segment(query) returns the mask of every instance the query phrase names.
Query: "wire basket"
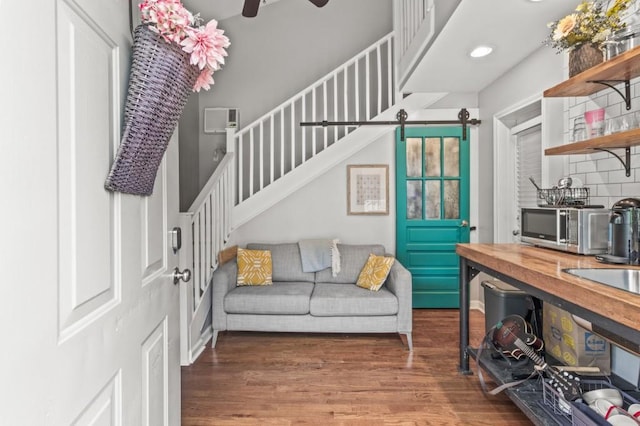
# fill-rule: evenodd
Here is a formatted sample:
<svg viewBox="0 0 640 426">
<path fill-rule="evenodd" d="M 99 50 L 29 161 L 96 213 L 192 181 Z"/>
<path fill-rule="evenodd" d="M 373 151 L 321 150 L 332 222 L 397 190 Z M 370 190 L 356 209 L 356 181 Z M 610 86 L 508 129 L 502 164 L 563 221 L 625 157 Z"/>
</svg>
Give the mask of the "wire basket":
<svg viewBox="0 0 640 426">
<path fill-rule="evenodd" d="M 543 401 L 542 405 L 545 410 L 554 420 L 558 425 L 567 426 L 579 426 L 610 425 L 607 421 L 584 403 L 579 401 L 569 402 L 563 398 L 549 385 L 547 380 L 543 380 Z M 581 387 L 583 392 L 599 389 L 608 388 L 617 388 L 606 380 L 593 380 L 585 379 L 581 381 Z M 638 403 L 638 401 L 624 391 L 620 391 L 624 401 L 623 406 L 625 409 L 632 404 Z"/>
<path fill-rule="evenodd" d="M 589 204 L 589 188 L 585 187 L 579 187 L 575 188 L 560 188 L 540 189 L 537 191 L 538 199 L 537 205 L 542 207 L 547 206 L 581 206 Z"/>
<path fill-rule="evenodd" d="M 134 40 L 128 90 L 124 115 L 124 127 L 121 141 L 113 164 L 105 183 L 105 189 L 139 195 L 151 195 L 158 168 L 190 93 L 199 74 L 198 67 L 189 63 L 189 54 L 183 51 L 178 44 L 166 42 L 158 33 L 154 32 L 146 25 L 139 25 L 134 31 Z"/>
</svg>

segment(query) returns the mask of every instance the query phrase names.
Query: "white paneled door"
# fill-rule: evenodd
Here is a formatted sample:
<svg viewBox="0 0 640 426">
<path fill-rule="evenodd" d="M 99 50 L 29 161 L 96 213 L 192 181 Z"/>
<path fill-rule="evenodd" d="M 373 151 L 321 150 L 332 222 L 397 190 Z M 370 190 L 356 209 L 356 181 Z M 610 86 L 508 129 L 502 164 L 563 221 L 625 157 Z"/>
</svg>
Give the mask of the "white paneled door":
<svg viewBox="0 0 640 426">
<path fill-rule="evenodd" d="M 0 263 L 4 272 L 0 290 L 0 379 L 0 425 L 176 425 L 180 423 L 180 396 L 178 288 L 171 277 L 179 256 L 172 249 L 170 232 L 177 223 L 177 140 L 172 141 L 157 176 L 153 196 L 142 197 L 112 193 L 102 188 L 119 142 L 130 59 L 129 2 L 125 0 L 0 0 L 0 44 L 3 57 L 0 69 L 0 194 L 1 204 Z"/>
</svg>

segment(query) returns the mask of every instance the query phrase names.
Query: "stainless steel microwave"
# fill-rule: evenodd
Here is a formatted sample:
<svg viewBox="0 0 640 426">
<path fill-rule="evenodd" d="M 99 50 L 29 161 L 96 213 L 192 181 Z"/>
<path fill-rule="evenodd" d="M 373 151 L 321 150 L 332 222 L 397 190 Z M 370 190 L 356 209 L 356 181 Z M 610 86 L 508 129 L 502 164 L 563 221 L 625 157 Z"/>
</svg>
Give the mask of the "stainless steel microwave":
<svg viewBox="0 0 640 426">
<path fill-rule="evenodd" d="M 520 217 L 521 223 L 521 242 L 534 245 L 579 254 L 588 255 L 606 253 L 608 249 L 608 232 L 609 210 L 604 208 L 588 208 L 566 207 L 559 208 L 542 207 L 538 208 L 522 208 Z"/>
</svg>

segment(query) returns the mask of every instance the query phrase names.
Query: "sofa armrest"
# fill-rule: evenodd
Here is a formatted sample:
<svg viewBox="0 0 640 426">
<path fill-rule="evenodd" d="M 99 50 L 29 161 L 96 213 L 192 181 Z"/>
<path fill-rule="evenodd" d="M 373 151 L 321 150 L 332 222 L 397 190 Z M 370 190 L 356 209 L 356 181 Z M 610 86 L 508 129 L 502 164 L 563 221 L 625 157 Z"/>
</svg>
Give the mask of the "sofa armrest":
<svg viewBox="0 0 640 426">
<path fill-rule="evenodd" d="M 222 265 L 213 273 L 212 280 L 212 325 L 213 329 L 222 331 L 227 329 L 226 322 L 226 313 L 224 310 L 224 297 L 229 291 L 236 287 L 237 277 L 237 264 L 235 260 L 232 260 Z"/>
<path fill-rule="evenodd" d="M 405 333 L 410 333 L 412 330 L 412 277 L 410 272 L 396 259 L 393 264 L 384 286 L 398 298 L 398 332 Z"/>
</svg>

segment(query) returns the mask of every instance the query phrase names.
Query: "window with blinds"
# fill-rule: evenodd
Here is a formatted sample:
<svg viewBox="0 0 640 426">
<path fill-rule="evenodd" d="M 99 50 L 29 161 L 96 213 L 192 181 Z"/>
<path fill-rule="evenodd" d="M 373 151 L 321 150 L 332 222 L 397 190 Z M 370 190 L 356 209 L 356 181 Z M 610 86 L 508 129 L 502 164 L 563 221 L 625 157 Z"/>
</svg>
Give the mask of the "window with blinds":
<svg viewBox="0 0 640 426">
<path fill-rule="evenodd" d="M 542 161 L 541 154 L 541 125 L 536 125 L 514 135 L 516 146 L 516 171 L 517 211 L 522 207 L 535 207 L 537 204 L 537 190 L 528 178 L 531 176 L 540 187 L 541 183 L 541 165 Z"/>
</svg>

